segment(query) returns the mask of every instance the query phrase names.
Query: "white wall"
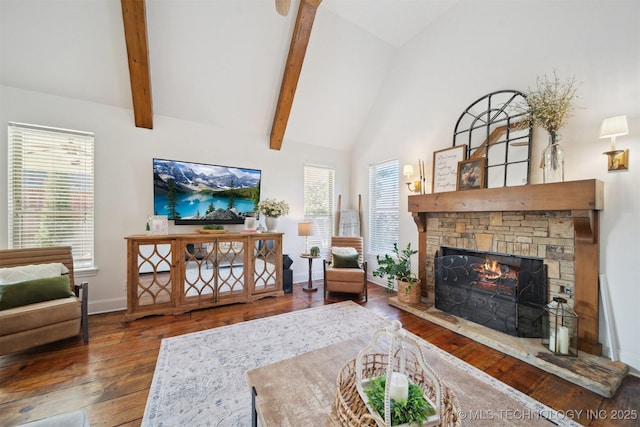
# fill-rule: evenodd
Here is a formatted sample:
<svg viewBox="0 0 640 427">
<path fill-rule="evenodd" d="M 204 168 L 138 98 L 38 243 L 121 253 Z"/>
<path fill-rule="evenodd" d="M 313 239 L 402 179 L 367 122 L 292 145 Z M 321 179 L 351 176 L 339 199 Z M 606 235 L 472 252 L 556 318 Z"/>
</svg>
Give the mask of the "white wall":
<svg viewBox="0 0 640 427">
<path fill-rule="evenodd" d="M 294 261 L 294 282 L 306 282 L 308 275 L 308 262 L 298 257 L 303 251 L 304 239 L 297 236 L 297 222 L 303 219 L 303 164 L 308 163 L 336 168 L 336 194 L 349 196 L 348 153 L 300 144 L 285 140 L 281 151 L 269 150 L 268 138 L 228 131 L 220 128 L 155 115 L 153 130 L 134 128 L 132 111 L 93 103 L 85 102 L 0 86 L 0 127 L 6 131 L 0 133 L 0 247 L 7 247 L 7 122 L 12 121 L 95 132 L 95 240 L 97 275 L 89 278 L 89 299 L 90 313 L 126 309 L 125 285 L 126 281 L 126 248 L 125 235 L 144 234 L 147 216 L 153 213 L 152 157 L 262 169 L 261 197 L 283 199 L 290 203 L 290 215 L 281 218 L 278 230 L 285 233 L 283 240 L 283 252 L 289 254 Z M 172 226 L 171 232 L 191 232 L 194 226 Z M 314 267 L 315 278 L 321 278 L 321 263 L 316 261 Z"/>
<path fill-rule="evenodd" d="M 354 149 L 352 176 L 352 192 L 367 195 L 367 168 L 370 163 L 390 158 L 399 158 L 402 164 L 425 160 L 430 175 L 433 151 L 451 146 L 454 124 L 464 109 L 484 94 L 503 89 L 527 90 L 535 86 L 537 76 L 557 74 L 563 80 L 573 76 L 582 83 L 578 91 L 580 98 L 575 115 L 561 131 L 566 156 L 565 180 L 598 179 L 605 182 L 605 208 L 601 215 L 601 272 L 606 274 L 610 289 L 620 359 L 630 365 L 636 372 L 640 371 L 640 341 L 638 333 L 640 298 L 636 269 L 640 262 L 640 189 L 640 33 L 640 1 L 564 1 L 544 2 L 461 1 L 436 23 L 401 49 Z M 601 119 L 620 114 L 628 115 L 630 135 L 618 138 L 617 147 L 630 149 L 630 167 L 628 171 L 609 173 L 602 152 L 608 150 L 608 141 L 597 139 Z M 535 129 L 531 183 L 540 183 L 539 158 L 547 138 L 544 129 Z M 417 245 L 416 226 L 408 213 L 401 215 L 400 243 Z M 601 315 L 601 339 L 606 354 L 610 352 L 605 326 Z M 406 212 L 408 191 L 404 185 L 401 197 L 401 212 Z M 372 271 L 375 267 L 375 257 L 369 256 Z"/>
</svg>

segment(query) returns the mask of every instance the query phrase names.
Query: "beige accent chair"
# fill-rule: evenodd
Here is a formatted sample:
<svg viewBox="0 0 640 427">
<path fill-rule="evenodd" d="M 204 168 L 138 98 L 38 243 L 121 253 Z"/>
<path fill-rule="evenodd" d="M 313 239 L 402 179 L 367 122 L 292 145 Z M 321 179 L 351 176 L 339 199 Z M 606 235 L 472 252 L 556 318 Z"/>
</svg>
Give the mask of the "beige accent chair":
<svg viewBox="0 0 640 427">
<path fill-rule="evenodd" d="M 364 294 L 364 301 L 368 301 L 367 282 L 367 263 L 364 259 L 363 254 L 363 237 L 339 237 L 335 236 L 331 238 L 331 247 L 338 247 L 353 248 L 357 251 L 359 268 L 336 268 L 334 265 L 333 255 L 329 254 L 329 260 L 324 260 L 323 264 L 324 276 L 324 298 L 326 299 L 330 291 L 334 292 L 360 294 Z"/>
<path fill-rule="evenodd" d="M 55 247 L 19 249 L 0 249 L 0 268 L 49 263 L 63 263 L 69 270 L 70 287 L 74 296 L 15 307 L 0 311 L 0 355 L 8 354 L 71 337 L 81 334 L 86 345 L 88 341 L 88 321 L 87 316 L 88 294 L 86 281 L 79 285 L 74 284 L 73 261 L 71 247 Z"/>
</svg>

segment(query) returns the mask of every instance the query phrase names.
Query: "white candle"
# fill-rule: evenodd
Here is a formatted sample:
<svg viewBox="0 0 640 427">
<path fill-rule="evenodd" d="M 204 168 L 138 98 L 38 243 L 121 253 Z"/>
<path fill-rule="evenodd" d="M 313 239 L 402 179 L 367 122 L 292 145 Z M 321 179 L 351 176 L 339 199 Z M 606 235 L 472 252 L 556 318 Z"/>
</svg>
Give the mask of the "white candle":
<svg viewBox="0 0 640 427">
<path fill-rule="evenodd" d="M 557 347 L 559 353 L 564 354 L 568 354 L 569 346 L 569 331 L 567 327 L 562 326 L 558 326 L 558 330 Z"/>
<path fill-rule="evenodd" d="M 556 346 L 556 342 L 555 331 L 550 331 L 549 343 L 549 347 L 550 351 L 555 352 Z"/>
<path fill-rule="evenodd" d="M 392 372 L 391 376 L 390 393 L 390 399 L 391 399 L 397 402 L 403 400 L 408 400 L 408 380 L 406 376 L 400 373 L 396 372 Z"/>
</svg>

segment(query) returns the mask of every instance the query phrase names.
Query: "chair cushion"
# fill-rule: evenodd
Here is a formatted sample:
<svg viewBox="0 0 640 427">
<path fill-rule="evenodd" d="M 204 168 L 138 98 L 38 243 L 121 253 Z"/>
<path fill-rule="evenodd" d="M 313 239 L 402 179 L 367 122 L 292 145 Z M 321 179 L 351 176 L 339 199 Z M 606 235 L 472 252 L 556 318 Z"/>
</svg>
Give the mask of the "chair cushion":
<svg viewBox="0 0 640 427">
<path fill-rule="evenodd" d="M 327 282 L 357 282 L 364 283 L 364 270 L 360 269 L 352 268 L 330 268 L 326 270 L 326 278 Z"/>
<path fill-rule="evenodd" d="M 52 324 L 58 324 L 81 318 L 81 303 L 80 299 L 75 297 L 70 297 L 31 304 L 0 311 L 0 336 L 4 336 L 45 327 Z"/>
<path fill-rule="evenodd" d="M 333 263 L 335 268 L 360 268 L 359 263 L 359 255 L 358 253 L 346 255 L 342 255 L 334 253 L 333 256 Z"/>
<path fill-rule="evenodd" d="M 351 247 L 343 247 L 333 246 L 331 249 L 332 254 L 335 255 L 349 255 L 358 254 L 357 250 L 355 248 Z"/>
<path fill-rule="evenodd" d="M 17 307 L 40 302 L 69 297 L 74 295 L 70 288 L 69 276 L 66 275 L 52 277 L 30 280 L 14 283 L 10 283 L 0 284 L 0 310 L 5 310 L 10 308 Z"/>
<path fill-rule="evenodd" d="M 13 283 L 42 278 L 57 276 L 68 273 L 69 269 L 62 263 L 45 263 L 43 264 L 32 264 L 14 267 L 0 268 L 0 283 Z"/>
</svg>

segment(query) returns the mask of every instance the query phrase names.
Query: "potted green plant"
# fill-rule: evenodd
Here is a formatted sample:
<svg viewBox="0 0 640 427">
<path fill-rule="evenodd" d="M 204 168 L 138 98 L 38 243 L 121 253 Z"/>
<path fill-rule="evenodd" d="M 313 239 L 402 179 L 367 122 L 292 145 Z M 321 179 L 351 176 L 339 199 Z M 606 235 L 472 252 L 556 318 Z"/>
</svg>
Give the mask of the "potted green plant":
<svg viewBox="0 0 640 427">
<path fill-rule="evenodd" d="M 373 276 L 382 278 L 387 277 L 387 291 L 394 291 L 394 280 L 398 281 L 397 282 L 398 299 L 402 302 L 409 303 L 418 303 L 420 300 L 420 294 L 419 285 L 420 281 L 415 275 L 411 273 L 411 256 L 419 251 L 411 249 L 411 243 L 407 244 L 406 248 L 399 250 L 397 243 L 394 243 L 392 254 L 385 254 L 382 258 L 379 254 L 376 257 L 378 265 L 377 269 L 373 271 Z"/>
</svg>

